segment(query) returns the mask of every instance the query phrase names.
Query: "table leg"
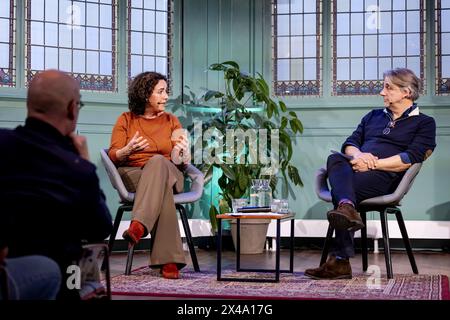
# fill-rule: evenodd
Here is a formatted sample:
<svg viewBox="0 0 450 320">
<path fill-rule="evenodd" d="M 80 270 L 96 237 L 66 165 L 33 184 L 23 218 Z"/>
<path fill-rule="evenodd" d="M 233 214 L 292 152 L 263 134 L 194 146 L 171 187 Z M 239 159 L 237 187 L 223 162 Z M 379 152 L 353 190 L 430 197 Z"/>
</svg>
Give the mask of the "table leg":
<svg viewBox="0 0 450 320">
<path fill-rule="evenodd" d="M 222 244 L 222 219 L 217 219 L 218 224 L 217 243 L 217 281 L 220 281 L 221 279 L 221 264 Z"/>
</svg>

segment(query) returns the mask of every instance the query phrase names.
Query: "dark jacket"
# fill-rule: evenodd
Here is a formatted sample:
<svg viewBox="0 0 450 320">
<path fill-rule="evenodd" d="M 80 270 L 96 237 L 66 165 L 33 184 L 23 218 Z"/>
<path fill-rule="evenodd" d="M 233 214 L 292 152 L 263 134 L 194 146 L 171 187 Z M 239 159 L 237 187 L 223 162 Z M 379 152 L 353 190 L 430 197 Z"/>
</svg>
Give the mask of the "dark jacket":
<svg viewBox="0 0 450 320">
<path fill-rule="evenodd" d="M 346 146 L 351 145 L 357 147 L 363 152 L 368 152 L 382 159 L 399 154 L 404 163 L 413 163 L 422 162 L 429 156 L 436 146 L 436 125 L 435 120 L 431 117 L 419 112 L 418 106 L 414 104 L 412 107 L 405 111 L 401 117 L 394 121 L 392 121 L 392 115 L 389 109 L 376 109 L 370 112 L 364 117 L 356 130 L 346 140 L 341 147 L 343 152 Z M 391 122 L 395 123 L 390 126 Z"/>
<path fill-rule="evenodd" d="M 106 206 L 104 194 L 100 188 L 95 166 L 78 155 L 70 139 L 64 136 L 51 125 L 33 118 L 28 118 L 25 125 L 12 130 L 0 129 L 0 224 L 0 242 L 9 246 L 9 257 L 36 254 L 46 255 L 57 261 L 62 267 L 69 264 L 80 255 L 82 241 L 99 242 L 103 240 L 110 234 L 112 227 L 111 216 Z"/>
</svg>

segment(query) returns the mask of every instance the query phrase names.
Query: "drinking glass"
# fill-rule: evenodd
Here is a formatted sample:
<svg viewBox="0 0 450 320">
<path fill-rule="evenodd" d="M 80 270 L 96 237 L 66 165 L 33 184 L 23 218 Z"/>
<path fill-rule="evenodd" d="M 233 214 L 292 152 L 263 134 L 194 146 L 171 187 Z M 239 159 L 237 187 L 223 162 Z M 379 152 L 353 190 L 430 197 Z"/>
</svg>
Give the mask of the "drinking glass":
<svg viewBox="0 0 450 320">
<path fill-rule="evenodd" d="M 279 212 L 282 213 L 289 213 L 289 204 L 287 199 L 281 199 L 280 202 L 280 207 Z"/>
<path fill-rule="evenodd" d="M 233 213 L 237 213 L 239 208 L 245 207 L 247 204 L 247 199 L 245 198 L 242 198 L 238 199 L 232 199 L 232 207 Z"/>
</svg>

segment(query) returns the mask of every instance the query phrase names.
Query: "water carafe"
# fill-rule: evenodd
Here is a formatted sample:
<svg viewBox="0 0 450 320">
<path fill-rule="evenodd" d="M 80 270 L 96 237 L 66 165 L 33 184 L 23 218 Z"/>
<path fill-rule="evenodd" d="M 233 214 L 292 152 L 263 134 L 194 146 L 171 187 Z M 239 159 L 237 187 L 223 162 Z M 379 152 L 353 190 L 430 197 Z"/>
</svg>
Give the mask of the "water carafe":
<svg viewBox="0 0 450 320">
<path fill-rule="evenodd" d="M 258 206 L 263 207 L 267 207 L 271 205 L 272 199 L 272 190 L 270 186 L 270 180 L 268 179 L 261 179 L 259 185 L 258 202 Z"/>
<path fill-rule="evenodd" d="M 257 207 L 255 206 L 259 206 L 259 196 L 260 180 L 258 179 L 254 179 L 251 181 L 250 194 L 250 206 Z"/>
</svg>

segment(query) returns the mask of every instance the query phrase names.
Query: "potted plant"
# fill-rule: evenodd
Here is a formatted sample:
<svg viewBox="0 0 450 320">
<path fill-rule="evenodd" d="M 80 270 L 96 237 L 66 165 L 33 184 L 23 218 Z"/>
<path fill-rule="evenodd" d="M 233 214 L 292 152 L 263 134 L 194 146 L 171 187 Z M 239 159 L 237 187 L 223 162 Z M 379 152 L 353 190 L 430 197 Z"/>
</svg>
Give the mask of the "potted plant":
<svg viewBox="0 0 450 320">
<path fill-rule="evenodd" d="M 288 112 L 284 101 L 272 99 L 268 85 L 260 73 L 255 76 L 242 72 L 238 64 L 234 60 L 210 65 L 209 70 L 223 73 L 225 84 L 225 91 L 208 90 L 203 96 L 206 105 L 210 105 L 213 100 L 217 101 L 216 107 L 221 109 L 212 118 L 202 124 L 202 131 L 214 129 L 223 137 L 223 149 L 218 148 L 209 142 L 202 139 L 202 147 L 214 157 L 215 161 L 203 161 L 199 167 L 204 172 L 206 177 L 210 177 L 214 168 L 220 169 L 222 173 L 217 183 L 220 188 L 220 198 L 218 208 L 212 203 L 209 212 L 210 219 L 213 231 L 217 232 L 217 225 L 216 214 L 230 212 L 233 199 L 247 196 L 252 179 L 262 178 L 270 179 L 270 185 L 274 193 L 279 179 L 288 187 L 289 180 L 296 186 L 303 185 L 298 170 L 291 162 L 294 152 L 291 134 L 302 133 L 303 127 L 295 112 Z M 256 139 L 251 138 L 253 146 L 245 145 L 245 135 L 243 148 L 235 148 L 235 139 L 228 139 L 230 132 L 248 132 L 257 129 Z M 275 170 L 267 170 L 267 159 L 278 162 Z M 258 152 L 255 162 L 255 142 L 258 146 Z M 194 146 L 201 137 L 196 138 L 194 133 Z M 260 147 L 266 145 L 265 151 Z M 275 151 L 275 143 L 279 146 Z"/>
</svg>

